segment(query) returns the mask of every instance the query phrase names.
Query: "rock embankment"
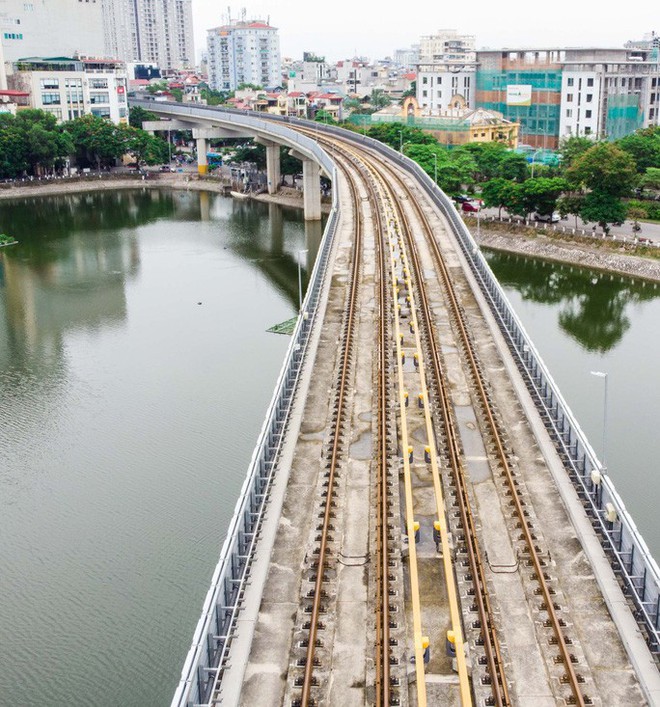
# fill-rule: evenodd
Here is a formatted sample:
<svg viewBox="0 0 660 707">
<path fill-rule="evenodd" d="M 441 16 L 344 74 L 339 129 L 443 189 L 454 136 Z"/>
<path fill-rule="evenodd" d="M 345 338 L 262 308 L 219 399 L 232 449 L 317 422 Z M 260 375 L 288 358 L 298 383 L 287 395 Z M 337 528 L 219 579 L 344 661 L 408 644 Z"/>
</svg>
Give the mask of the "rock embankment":
<svg viewBox="0 0 660 707">
<path fill-rule="evenodd" d="M 614 249 L 611 243 L 601 245 L 597 242 L 584 239 L 572 241 L 540 234 L 526 235 L 514 233 L 491 232 L 482 228 L 478 241 L 479 245 L 501 251 L 514 253 L 611 272 L 619 273 L 626 276 L 660 282 L 660 260 L 652 257 L 645 257 L 629 252 L 632 246 L 621 244 L 618 249 Z"/>
</svg>

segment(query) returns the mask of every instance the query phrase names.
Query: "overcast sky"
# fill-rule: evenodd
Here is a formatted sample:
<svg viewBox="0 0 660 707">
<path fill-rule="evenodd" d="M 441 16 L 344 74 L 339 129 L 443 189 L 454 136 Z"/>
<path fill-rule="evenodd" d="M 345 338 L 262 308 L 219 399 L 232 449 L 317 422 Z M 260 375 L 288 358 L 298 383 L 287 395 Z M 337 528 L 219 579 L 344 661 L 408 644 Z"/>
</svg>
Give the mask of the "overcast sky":
<svg viewBox="0 0 660 707">
<path fill-rule="evenodd" d="M 247 5 L 231 5 L 232 20 L 239 17 L 241 8 L 245 7 L 247 19 L 270 19 L 271 26 L 279 28 L 281 55 L 301 59 L 303 51 L 312 51 L 334 61 L 359 55 L 375 59 L 390 55 L 398 48 L 405 48 L 419 41 L 419 36 L 431 34 L 441 28 L 452 28 L 462 33 L 475 35 L 477 48 L 513 46 L 584 46 L 619 47 L 629 39 L 641 39 L 643 35 L 653 30 L 660 33 L 660 4 L 655 0 L 639 0 L 631 5 L 614 1 L 598 3 L 573 0 L 555 0 L 538 3 L 522 0 L 497 3 L 487 0 L 443 2 L 426 0 L 369 2 L 353 0 L 255 0 Z M 208 0 L 192 0 L 196 50 L 198 56 L 206 47 L 206 30 L 221 25 L 226 17 L 228 6 Z"/>
</svg>

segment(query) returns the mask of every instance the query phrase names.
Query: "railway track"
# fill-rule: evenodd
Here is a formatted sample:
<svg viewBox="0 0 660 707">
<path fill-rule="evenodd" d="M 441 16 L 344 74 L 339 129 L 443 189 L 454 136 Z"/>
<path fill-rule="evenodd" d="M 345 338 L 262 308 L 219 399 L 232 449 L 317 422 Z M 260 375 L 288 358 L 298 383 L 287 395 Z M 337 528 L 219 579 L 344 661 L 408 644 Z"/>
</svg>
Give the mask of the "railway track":
<svg viewBox="0 0 660 707">
<path fill-rule="evenodd" d="M 531 626 L 546 664 L 548 693 L 560 703 L 582 705 L 595 704 L 588 693 L 594 684 L 560 601 L 561 594 L 549 571 L 549 554 L 535 525 L 534 516 L 499 417 L 459 293 L 419 197 L 393 168 L 384 166 L 366 150 L 307 132 L 331 149 L 351 192 L 354 232 L 328 439 L 325 445 L 320 517 L 311 557 L 313 590 L 304 593 L 304 658 L 297 657 L 289 674 L 291 705 L 327 705 L 334 659 L 329 630 L 318 640 L 337 607 L 331 569 L 340 554 L 333 539 L 335 513 L 347 500 L 336 493 L 350 431 L 350 393 L 355 334 L 359 319 L 360 269 L 370 223 L 376 260 L 374 284 L 377 351 L 373 363 L 373 516 L 369 556 L 365 558 L 373 583 L 373 654 L 366 659 L 366 676 L 373 676 L 373 694 L 365 684 L 365 701 L 379 705 L 436 704 L 440 693 L 463 705 L 519 705 L 511 691 L 516 647 L 499 615 L 499 596 L 493 594 L 493 569 L 484 550 L 484 539 L 456 412 L 457 405 L 450 381 L 457 376 L 444 362 L 443 347 L 458 348 L 462 370 L 502 508 L 509 508 L 508 538 L 521 560 L 515 568 L 526 591 Z M 428 618 L 438 609 L 423 577 L 431 571 L 445 580 L 447 609 L 437 621 Z M 446 663 L 432 668 L 443 679 L 429 682 L 426 665 L 430 654 L 442 654 L 446 648 L 454 647 L 453 666 L 459 677 L 454 685 Z M 438 552 L 417 551 L 420 518 L 429 516 L 428 506 L 433 506 L 433 535 Z M 438 322 L 438 291 L 431 293 L 430 279 L 437 280 L 452 339 Z M 395 603 L 403 572 L 407 580 L 405 607 Z M 415 406 L 409 406 L 411 386 L 420 391 Z M 427 274 L 431 261 L 437 277 Z M 541 614 L 543 628 L 535 627 Z"/>
</svg>

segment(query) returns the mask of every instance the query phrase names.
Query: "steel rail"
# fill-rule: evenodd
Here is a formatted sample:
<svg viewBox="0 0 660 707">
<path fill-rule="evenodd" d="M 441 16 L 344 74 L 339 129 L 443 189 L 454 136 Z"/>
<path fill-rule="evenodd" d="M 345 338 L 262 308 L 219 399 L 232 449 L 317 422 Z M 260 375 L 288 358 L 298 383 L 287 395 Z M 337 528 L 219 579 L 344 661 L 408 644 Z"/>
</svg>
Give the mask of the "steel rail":
<svg viewBox="0 0 660 707">
<path fill-rule="evenodd" d="M 515 504 L 515 508 L 533 564 L 536 578 L 540 586 L 544 601 L 545 609 L 549 616 L 555 635 L 570 687 L 576 704 L 582 706 L 586 704 L 580 685 L 580 680 L 574 669 L 572 661 L 544 572 L 539 553 L 533 539 L 531 529 L 526 517 L 518 489 L 513 477 L 511 467 L 498 425 L 493 414 L 492 406 L 487 393 L 483 374 L 479 365 L 472 341 L 467 329 L 463 314 L 447 267 L 427 218 L 407 185 L 402 182 L 403 187 L 411 198 L 412 203 L 424 225 L 434 258 L 441 273 L 447 294 L 450 299 L 456 322 L 475 385 L 497 453 L 498 462 L 502 469 Z"/>
<path fill-rule="evenodd" d="M 349 386 L 351 352 L 356 314 L 356 305 L 359 286 L 360 255 L 362 244 L 362 220 L 358 207 L 357 191 L 349 178 L 349 184 L 353 193 L 355 236 L 349 286 L 349 292 L 344 325 L 343 343 L 340 349 L 340 368 L 338 380 L 335 417 L 328 475 L 328 486 L 325 503 L 311 616 L 309 637 L 306 655 L 301 700 L 301 707 L 308 707 L 311 703 L 310 695 L 313 682 L 314 658 L 319 618 L 321 611 L 322 590 L 328 545 L 328 534 L 332 512 L 334 485 L 341 452 L 342 420 L 345 413 L 344 407 Z"/>
</svg>

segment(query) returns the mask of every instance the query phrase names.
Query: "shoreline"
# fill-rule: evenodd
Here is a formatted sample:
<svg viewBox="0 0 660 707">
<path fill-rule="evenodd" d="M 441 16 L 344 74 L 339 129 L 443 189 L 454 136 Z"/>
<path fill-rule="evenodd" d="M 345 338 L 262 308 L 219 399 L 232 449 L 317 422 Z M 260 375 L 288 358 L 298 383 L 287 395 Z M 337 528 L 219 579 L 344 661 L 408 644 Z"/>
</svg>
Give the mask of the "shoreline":
<svg viewBox="0 0 660 707">
<path fill-rule="evenodd" d="M 539 233 L 527 234 L 489 230 L 487 226 L 482 225 L 479 239 L 472 233 L 478 245 L 499 251 L 552 261 L 654 282 L 660 282 L 660 260 L 627 253 L 622 245 L 618 253 L 609 248 L 601 247 L 595 242 L 572 241 Z M 192 173 L 150 173 L 148 179 L 141 179 L 136 176 L 101 178 L 91 176 L 69 181 L 54 181 L 36 185 L 7 187 L 0 189 L 0 201 L 33 197 L 119 189 L 136 189 L 140 188 L 206 191 L 223 194 L 226 188 L 225 183 L 219 180 L 204 178 Z M 291 187 L 283 187 L 278 193 L 271 195 L 266 193 L 252 196 L 253 200 L 265 203 L 276 203 L 286 207 L 303 209 L 303 192 Z M 322 212 L 328 214 L 331 208 L 329 203 L 321 203 Z"/>
</svg>

